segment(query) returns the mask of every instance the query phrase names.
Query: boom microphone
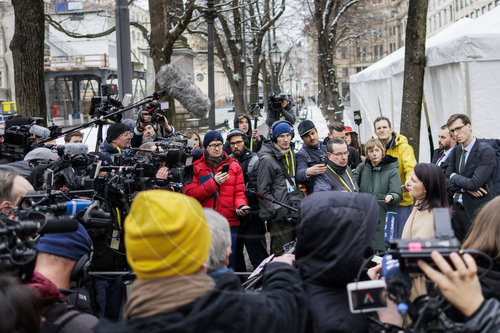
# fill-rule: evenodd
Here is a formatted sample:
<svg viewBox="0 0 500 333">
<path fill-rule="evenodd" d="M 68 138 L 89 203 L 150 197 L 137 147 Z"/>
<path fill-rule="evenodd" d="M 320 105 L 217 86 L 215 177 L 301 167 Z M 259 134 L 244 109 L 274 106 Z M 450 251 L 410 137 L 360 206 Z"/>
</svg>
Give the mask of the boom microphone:
<svg viewBox="0 0 500 333">
<path fill-rule="evenodd" d="M 51 133 L 52 132 L 48 129 L 44 127 L 37 125 L 32 125 L 29 130 L 29 133 L 36 136 L 37 137 L 43 139 L 49 138 Z"/>
<path fill-rule="evenodd" d="M 205 117 L 209 110 L 211 104 L 209 98 L 201 92 L 201 90 L 183 76 L 181 72 L 174 66 L 170 64 L 162 66 L 156 75 L 158 84 L 167 92 L 167 94 L 178 100 L 185 109 L 196 117 L 201 118 Z"/>
</svg>

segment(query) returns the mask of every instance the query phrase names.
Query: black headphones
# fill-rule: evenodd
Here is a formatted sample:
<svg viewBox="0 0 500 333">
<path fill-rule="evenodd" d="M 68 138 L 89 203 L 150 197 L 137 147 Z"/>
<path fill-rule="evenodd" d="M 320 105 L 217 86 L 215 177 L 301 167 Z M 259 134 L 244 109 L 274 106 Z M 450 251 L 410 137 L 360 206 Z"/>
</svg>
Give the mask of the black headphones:
<svg viewBox="0 0 500 333">
<path fill-rule="evenodd" d="M 77 281 L 80 279 L 87 279 L 87 274 L 92 263 L 93 258 L 94 250 L 93 244 L 91 239 L 89 236 L 90 248 L 90 254 L 86 254 L 82 255 L 78 261 L 76 263 L 71 273 L 70 280 L 73 281 Z"/>
<path fill-rule="evenodd" d="M 242 136 L 246 147 L 249 148 L 249 142 L 248 137 L 244 131 L 240 129 L 236 128 L 234 129 L 232 129 L 227 135 L 226 141 L 227 140 L 229 143 L 229 139 L 233 136 Z"/>
<path fill-rule="evenodd" d="M 275 137 L 274 132 L 275 127 L 279 124 L 281 123 L 285 123 L 289 125 L 291 128 L 292 134 L 291 132 L 291 137 L 293 140 L 294 136 L 294 130 L 293 125 L 289 122 L 285 120 L 278 120 L 280 121 L 275 121 L 271 126 L 269 134 L 270 139 L 274 142 L 277 142 L 277 137 Z"/>
</svg>

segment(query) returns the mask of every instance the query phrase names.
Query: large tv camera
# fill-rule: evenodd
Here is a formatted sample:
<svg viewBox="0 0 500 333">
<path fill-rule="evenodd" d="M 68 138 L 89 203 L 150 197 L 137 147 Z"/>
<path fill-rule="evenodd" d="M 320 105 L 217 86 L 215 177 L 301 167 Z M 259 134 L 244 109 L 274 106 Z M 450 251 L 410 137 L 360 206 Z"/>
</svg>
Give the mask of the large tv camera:
<svg viewBox="0 0 500 333">
<path fill-rule="evenodd" d="M 62 130 L 57 126 L 52 126 L 48 128 L 42 127 L 43 118 L 37 117 L 32 117 L 28 118 L 19 116 L 9 116 L 6 121 L 6 128 L 3 135 L 3 141 L 0 142 L 0 158 L 2 158 L 9 162 L 12 162 L 22 160 L 36 142 L 36 138 L 40 138 L 45 139 L 51 137 L 56 137 Z"/>
<path fill-rule="evenodd" d="M 98 203 L 92 200 L 72 200 L 72 197 L 79 197 L 84 194 L 92 194 L 88 191 L 84 192 L 56 191 L 38 192 L 32 191 L 21 198 L 16 208 L 7 215 L 0 214 L 0 273 L 7 272 L 14 272 L 24 281 L 30 280 L 32 275 L 37 252 L 36 247 L 39 236 L 48 233 L 72 232 L 77 230 L 79 222 L 86 226 L 109 224 L 110 215 L 101 210 Z"/>
</svg>

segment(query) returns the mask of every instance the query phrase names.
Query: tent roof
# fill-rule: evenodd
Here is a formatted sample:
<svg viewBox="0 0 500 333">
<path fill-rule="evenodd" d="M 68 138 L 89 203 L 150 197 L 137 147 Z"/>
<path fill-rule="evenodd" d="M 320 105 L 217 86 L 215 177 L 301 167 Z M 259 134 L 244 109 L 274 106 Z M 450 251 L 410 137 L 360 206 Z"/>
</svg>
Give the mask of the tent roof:
<svg viewBox="0 0 500 333">
<path fill-rule="evenodd" d="M 500 7 L 497 7 L 484 15 L 477 19 L 473 19 L 465 18 L 458 21 L 437 34 L 429 38 L 426 42 L 426 67 L 444 65 L 442 64 L 471 61 L 500 60 Z M 394 75 L 403 72 L 404 68 L 404 57 L 405 49 L 403 47 L 368 67 L 364 70 L 350 77 L 350 82 L 352 83 L 389 78 Z"/>
</svg>

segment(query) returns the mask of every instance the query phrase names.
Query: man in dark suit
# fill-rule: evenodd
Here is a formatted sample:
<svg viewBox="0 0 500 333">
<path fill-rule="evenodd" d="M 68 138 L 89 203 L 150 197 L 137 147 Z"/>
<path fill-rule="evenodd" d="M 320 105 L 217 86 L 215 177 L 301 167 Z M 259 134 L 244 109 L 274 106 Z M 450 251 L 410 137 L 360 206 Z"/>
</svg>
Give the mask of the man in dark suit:
<svg viewBox="0 0 500 333">
<path fill-rule="evenodd" d="M 449 157 L 447 161 L 448 165 L 446 171 L 449 199 L 453 203 L 452 208 L 453 212 L 452 223 L 455 234 L 460 241 L 463 241 L 470 228 L 479 208 L 491 199 L 495 197 L 494 185 L 493 185 L 496 168 L 496 164 L 495 153 L 492 147 L 485 143 L 478 140 L 473 136 L 471 123 L 469 117 L 464 114 L 454 114 L 447 120 L 447 125 L 451 134 L 458 144 Z"/>
<path fill-rule="evenodd" d="M 431 162 L 440 166 L 444 166 L 444 163 L 448 158 L 456 145 L 456 141 L 454 137 L 450 134 L 448 126 L 446 124 L 441 127 L 438 137 L 438 142 L 439 148 L 434 151 L 433 156 Z"/>
</svg>

